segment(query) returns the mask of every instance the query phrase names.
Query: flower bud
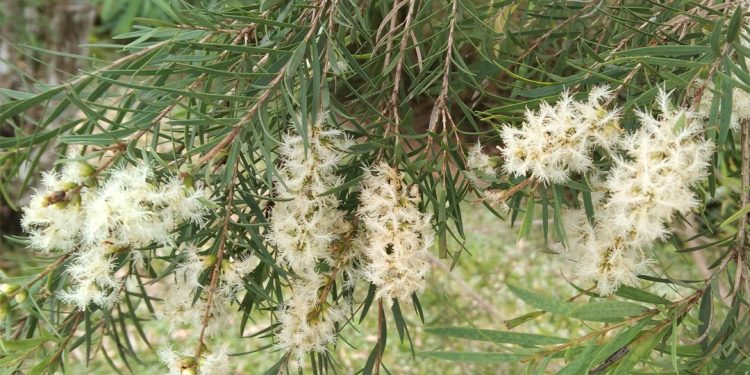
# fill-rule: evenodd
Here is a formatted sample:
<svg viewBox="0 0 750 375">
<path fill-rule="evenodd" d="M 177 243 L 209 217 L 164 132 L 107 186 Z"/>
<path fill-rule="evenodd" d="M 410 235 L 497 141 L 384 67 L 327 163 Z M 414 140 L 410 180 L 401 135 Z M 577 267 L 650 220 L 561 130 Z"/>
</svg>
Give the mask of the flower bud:
<svg viewBox="0 0 750 375">
<path fill-rule="evenodd" d="M 83 177 L 88 177 L 93 175 L 96 171 L 94 167 L 89 164 L 85 162 L 79 162 L 80 166 L 80 175 Z"/>
<path fill-rule="evenodd" d="M 232 264 L 228 259 L 224 259 L 223 258 L 221 267 L 222 271 L 227 271 L 231 269 L 232 268 Z"/>
<path fill-rule="evenodd" d="M 83 185 L 87 187 L 93 187 L 97 186 L 97 179 L 93 176 L 87 176 L 83 181 Z"/>
<path fill-rule="evenodd" d="M 14 299 L 18 304 L 22 304 L 23 303 L 27 300 L 28 296 L 28 292 L 26 290 L 22 290 L 16 294 Z"/>
<path fill-rule="evenodd" d="M 195 358 L 192 356 L 183 356 L 180 361 L 180 365 L 182 369 L 190 368 L 194 368 L 196 364 Z"/>
<path fill-rule="evenodd" d="M 217 259 L 216 255 L 210 254 L 208 255 L 202 256 L 200 257 L 202 265 L 203 265 L 204 269 L 212 267 L 216 264 L 217 260 Z"/>
<path fill-rule="evenodd" d="M 70 202 L 66 201 L 62 200 L 64 201 L 60 201 L 54 204 L 54 207 L 59 209 L 63 209 L 67 207 L 69 203 Z"/>
<path fill-rule="evenodd" d="M 10 284 L 0 284 L 0 292 L 1 292 L 5 294 L 11 294 L 15 292 L 20 288 L 18 285 Z"/>
<path fill-rule="evenodd" d="M 185 173 L 182 175 L 183 186 L 186 188 L 190 189 L 194 188 L 194 178 L 192 175 Z"/>
<path fill-rule="evenodd" d="M 76 188 L 79 186 L 77 183 L 73 182 L 65 182 L 63 185 L 63 191 L 65 191 L 66 192 Z"/>
</svg>

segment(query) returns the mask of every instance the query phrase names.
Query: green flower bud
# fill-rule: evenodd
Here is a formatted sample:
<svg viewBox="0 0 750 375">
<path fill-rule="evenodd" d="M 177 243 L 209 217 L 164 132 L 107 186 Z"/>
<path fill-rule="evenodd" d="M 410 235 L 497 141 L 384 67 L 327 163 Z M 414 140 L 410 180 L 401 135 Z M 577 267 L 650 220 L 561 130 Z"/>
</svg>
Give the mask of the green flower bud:
<svg viewBox="0 0 750 375">
<path fill-rule="evenodd" d="M 69 203 L 68 201 L 60 201 L 56 203 L 55 202 L 54 207 L 59 209 L 63 209 L 67 207 Z"/>
<path fill-rule="evenodd" d="M 82 177 L 86 177 L 91 176 L 96 172 L 95 168 L 89 164 L 85 162 L 79 162 L 81 166 L 80 170 L 81 174 Z"/>
<path fill-rule="evenodd" d="M 87 176 L 83 181 L 83 185 L 87 187 L 93 187 L 97 186 L 97 179 L 93 176 Z"/>
<path fill-rule="evenodd" d="M 68 191 L 77 188 L 79 185 L 77 183 L 73 182 L 65 182 L 63 185 L 63 191 L 67 192 Z"/>
<path fill-rule="evenodd" d="M 224 272 L 225 271 L 229 270 L 232 266 L 231 262 L 228 260 L 223 258 L 221 268 Z"/>
<path fill-rule="evenodd" d="M 16 294 L 14 299 L 18 304 L 22 304 L 27 300 L 28 296 L 28 292 L 26 290 L 22 290 Z"/>
<path fill-rule="evenodd" d="M 183 186 L 189 189 L 193 189 L 194 187 L 194 178 L 192 175 L 185 173 L 182 175 Z"/>
<path fill-rule="evenodd" d="M 195 357 L 190 357 L 187 356 L 180 358 L 180 367 L 184 369 L 191 367 L 195 368 Z"/>
<path fill-rule="evenodd" d="M 200 258 L 204 268 L 208 268 L 212 267 L 216 264 L 217 260 L 217 259 L 216 255 L 210 254 L 209 255 L 201 256 Z"/>
<path fill-rule="evenodd" d="M 11 294 L 15 292 L 20 288 L 18 285 L 10 284 L 0 284 L 0 292 L 1 292 L 5 294 Z"/>
</svg>

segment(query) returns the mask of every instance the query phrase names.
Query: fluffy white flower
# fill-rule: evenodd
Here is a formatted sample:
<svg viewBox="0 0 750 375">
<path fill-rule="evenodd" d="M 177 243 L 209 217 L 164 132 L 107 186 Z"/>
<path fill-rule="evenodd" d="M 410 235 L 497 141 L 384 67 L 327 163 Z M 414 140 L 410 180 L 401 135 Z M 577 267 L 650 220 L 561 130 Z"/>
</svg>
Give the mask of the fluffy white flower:
<svg viewBox="0 0 750 375">
<path fill-rule="evenodd" d="M 203 257 L 198 254 L 199 249 L 189 243 L 182 247 L 181 255 L 184 260 L 176 267 L 173 282 L 169 283 L 161 302 L 156 305 L 156 318 L 168 322 L 170 326 L 170 332 L 179 328 L 192 327 L 196 328 L 202 326 L 207 306 L 204 298 L 196 298 L 196 294 L 203 293 L 203 287 L 200 282 L 200 276 L 207 267 Z M 225 295 L 218 293 L 213 295 L 211 307 L 211 316 L 205 331 L 207 336 L 212 336 L 222 331 L 225 317 L 228 313 L 227 308 L 228 302 Z"/>
<path fill-rule="evenodd" d="M 188 189 L 183 187 L 181 181 L 174 177 L 160 187 L 154 180 L 153 171 L 144 164 L 133 167 L 116 169 L 106 174 L 106 179 L 97 188 L 89 188 L 81 184 L 95 172 L 92 166 L 73 160 L 64 165 L 62 175 L 49 171 L 43 175 L 41 190 L 32 197 L 29 207 L 24 208 L 22 226 L 29 233 L 31 247 L 43 251 L 56 250 L 75 253 L 67 271 L 71 275 L 72 287 L 59 294 L 62 300 L 83 309 L 91 303 L 104 307 L 111 306 L 116 300 L 121 283 L 113 276 L 115 268 L 113 255 L 122 251 L 154 244 L 168 245 L 174 242 L 172 232 L 181 224 L 187 221 L 202 225 L 209 210 L 203 202 L 208 198 L 203 188 Z M 191 285 L 198 284 L 196 279 Z"/>
<path fill-rule="evenodd" d="M 389 307 L 394 299 L 409 301 L 412 294 L 422 292 L 425 287 L 425 279 L 430 267 L 427 255 L 434 238 L 430 215 L 419 210 L 420 195 L 416 184 L 410 189 L 403 180 L 401 173 L 385 164 L 380 164 L 372 170 L 367 170 L 362 185 L 358 214 L 362 227 L 354 246 L 359 247 L 366 261 L 362 274 L 365 279 L 377 286 L 377 296 Z"/>
<path fill-rule="evenodd" d="M 637 131 L 623 138 L 622 145 L 628 156 L 615 158 L 615 165 L 605 183 L 605 188 L 609 193 L 610 198 L 607 204 L 608 215 L 613 218 L 612 223 L 621 232 L 631 231 L 635 233 L 630 239 L 638 244 L 646 244 L 662 238 L 668 233 L 664 227 L 664 223 L 669 222 L 675 213 L 683 214 L 697 207 L 698 203 L 691 188 L 707 176 L 711 158 L 713 154 L 713 142 L 704 139 L 702 122 L 693 114 L 683 109 L 671 108 L 668 93 L 662 92 L 658 99 L 661 114 L 656 117 L 647 112 L 636 112 L 641 125 Z"/>
<path fill-rule="evenodd" d="M 70 275 L 73 287 L 59 293 L 61 300 L 67 303 L 76 305 L 80 309 L 84 311 L 91 302 L 103 308 L 110 307 L 117 300 L 121 282 L 114 275 L 115 268 L 114 255 L 121 249 L 110 244 L 104 244 L 100 246 L 90 245 L 78 250 L 66 271 Z"/>
<path fill-rule="evenodd" d="M 204 351 L 197 362 L 191 354 L 181 354 L 177 352 L 170 346 L 160 348 L 157 352 L 160 362 L 164 364 L 168 369 L 168 375 L 179 375 L 196 374 L 195 368 L 198 367 L 197 375 L 221 375 L 230 374 L 231 372 L 227 347 L 222 345 L 210 352 Z"/>
<path fill-rule="evenodd" d="M 626 155 L 613 156 L 614 166 L 603 181 L 594 175 L 592 185 L 599 191 L 591 195 L 597 220 L 592 225 L 582 210 L 567 211 L 565 223 L 571 241 L 567 254 L 573 263 L 576 275 L 582 280 L 597 282 L 597 292 L 602 295 L 612 294 L 621 284 L 632 285 L 637 279 L 637 274 L 645 271 L 651 261 L 643 252 L 657 241 L 663 239 L 670 233 L 665 224 L 671 221 L 676 213 L 685 214 L 699 205 L 691 189 L 706 177 L 713 152 L 713 142 L 704 139 L 702 122 L 695 115 L 682 108 L 672 108 L 668 94 L 662 91 L 657 100 L 660 114 L 655 116 L 648 112 L 636 112 L 641 128 L 621 139 L 620 146 Z"/>
<path fill-rule="evenodd" d="M 223 295 L 229 298 L 233 298 L 237 293 L 243 289 L 245 276 L 252 272 L 258 265 L 261 261 L 256 257 L 248 256 L 238 260 L 225 260 L 222 269 L 221 282 L 219 288 L 219 292 Z"/>
<path fill-rule="evenodd" d="M 171 346 L 167 346 L 156 351 L 160 362 L 164 364 L 168 369 L 168 375 L 182 375 L 183 363 L 182 356 L 178 353 L 173 350 Z"/>
<path fill-rule="evenodd" d="M 537 111 L 526 110 L 525 121 L 520 128 L 505 125 L 501 132 L 503 143 L 504 170 L 510 174 L 518 176 L 530 175 L 544 182 L 563 183 L 568 179 L 571 173 L 583 173 L 590 169 L 593 162 L 590 156 L 596 146 L 612 152 L 619 142 L 620 131 L 619 124 L 619 110 L 607 110 L 604 106 L 613 94 L 605 87 L 598 87 L 591 90 L 587 102 L 575 101 L 566 91 L 562 94 L 559 101 L 553 105 L 543 102 Z"/>
<path fill-rule="evenodd" d="M 202 359 L 199 362 L 198 371 L 198 375 L 225 375 L 231 373 L 230 368 L 228 350 L 226 346 L 220 346 L 211 352 L 204 354 Z"/>
<path fill-rule="evenodd" d="M 313 352 L 324 353 L 328 345 L 336 342 L 336 324 L 346 320 L 346 307 L 341 305 L 331 306 L 326 302 L 320 303 L 318 292 L 324 285 L 322 276 L 311 279 L 301 279 L 292 284 L 292 293 L 289 299 L 284 302 L 279 311 L 278 317 L 280 325 L 280 331 L 276 336 L 279 340 L 278 345 L 281 349 L 292 354 L 298 363 L 302 363 L 308 353 Z"/>
<path fill-rule="evenodd" d="M 80 229 L 83 223 L 84 212 L 81 207 L 79 198 L 68 200 L 66 193 L 76 185 L 63 181 L 60 175 L 54 172 L 47 172 L 43 174 L 41 189 L 32 195 L 29 205 L 23 209 L 23 216 L 21 222 L 22 228 L 29 234 L 30 246 L 34 249 L 46 252 L 54 250 L 68 252 L 75 249 L 80 239 Z"/>
<path fill-rule="evenodd" d="M 311 275 L 315 273 L 315 267 L 320 260 L 331 262 L 331 244 L 350 230 L 350 225 L 345 219 L 343 210 L 338 209 L 340 203 L 334 194 L 323 194 L 342 183 L 342 179 L 334 173 L 351 142 L 339 130 L 324 130 L 317 125 L 308 130 L 308 143 L 306 147 L 302 136 L 289 134 L 284 137 L 280 150 L 282 164 L 279 170 L 279 178 L 276 188 L 276 196 L 279 200 L 274 205 L 267 240 L 278 249 L 280 259 L 299 275 Z"/>
<path fill-rule="evenodd" d="M 477 172 L 482 176 L 489 178 L 495 178 L 497 174 L 495 169 L 490 159 L 489 155 L 483 152 L 481 144 L 478 142 L 470 148 L 467 159 L 466 166 L 469 170 Z"/>
<path fill-rule="evenodd" d="M 154 243 L 169 245 L 173 242 L 172 233 L 177 226 L 186 221 L 202 225 L 209 208 L 200 200 L 208 198 L 202 188 L 188 189 L 182 186 L 182 182 L 173 177 L 165 184 L 159 187 L 150 182 L 154 178 L 151 170 L 147 165 L 143 164 L 132 168 L 123 168 L 113 171 L 102 185 L 84 196 L 83 204 L 86 208 L 86 217 L 83 228 L 83 237 L 85 242 L 95 244 L 106 240 L 116 244 L 125 244 L 135 247 L 142 247 Z"/>
</svg>

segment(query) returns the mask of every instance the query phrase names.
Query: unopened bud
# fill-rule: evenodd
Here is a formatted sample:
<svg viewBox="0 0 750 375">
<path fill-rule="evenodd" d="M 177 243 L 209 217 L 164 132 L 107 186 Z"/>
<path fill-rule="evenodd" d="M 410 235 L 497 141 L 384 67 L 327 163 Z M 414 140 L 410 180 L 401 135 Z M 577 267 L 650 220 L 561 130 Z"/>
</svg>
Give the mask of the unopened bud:
<svg viewBox="0 0 750 375">
<path fill-rule="evenodd" d="M 93 187 L 97 186 L 97 181 L 95 177 L 93 176 L 87 176 L 83 181 L 83 185 L 87 187 Z"/>
<path fill-rule="evenodd" d="M 27 300 L 28 296 L 28 292 L 26 290 L 22 290 L 16 294 L 14 299 L 18 304 L 22 304 L 23 303 Z"/>
<path fill-rule="evenodd" d="M 67 207 L 69 203 L 70 202 L 66 201 L 62 200 L 64 201 L 60 201 L 54 204 L 54 207 L 59 209 L 63 209 Z"/>
<path fill-rule="evenodd" d="M 200 257 L 201 261 L 202 264 L 204 268 L 208 268 L 212 267 L 216 264 L 217 260 L 217 259 L 216 255 L 210 254 L 208 255 L 202 256 Z"/>
<path fill-rule="evenodd" d="M 86 177 L 91 176 L 96 172 L 95 168 L 89 164 L 85 162 L 79 162 L 80 166 L 80 174 L 82 177 Z"/>
<path fill-rule="evenodd" d="M 79 185 L 77 183 L 73 182 L 65 182 L 63 185 L 63 191 L 67 192 L 68 191 L 77 188 Z"/>
<path fill-rule="evenodd" d="M 180 365 L 182 369 L 190 368 L 194 368 L 196 363 L 195 358 L 191 356 L 184 356 L 186 357 L 182 357 L 180 361 Z"/>
<path fill-rule="evenodd" d="M 185 173 L 182 175 L 183 186 L 189 189 L 195 188 L 194 187 L 194 178 L 192 175 Z"/>
<path fill-rule="evenodd" d="M 18 285 L 12 284 L 0 284 L 0 292 L 1 292 L 5 294 L 11 294 L 15 292 L 20 288 Z"/>
</svg>

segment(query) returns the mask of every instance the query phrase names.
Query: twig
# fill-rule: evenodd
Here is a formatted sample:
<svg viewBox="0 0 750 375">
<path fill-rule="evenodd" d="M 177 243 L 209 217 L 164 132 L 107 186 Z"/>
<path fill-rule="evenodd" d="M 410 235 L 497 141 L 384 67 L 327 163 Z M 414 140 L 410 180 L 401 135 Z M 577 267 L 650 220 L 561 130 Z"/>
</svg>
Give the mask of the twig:
<svg viewBox="0 0 750 375">
<path fill-rule="evenodd" d="M 416 0 L 409 0 L 409 6 L 404 24 L 404 29 L 401 38 L 398 58 L 395 69 L 394 76 L 394 82 L 390 97 L 387 105 L 390 114 L 393 118 L 395 124 L 396 144 L 399 140 L 398 133 L 399 135 L 400 117 L 398 107 L 398 99 L 403 67 L 409 35 L 409 31 L 411 27 L 412 19 Z M 388 123 L 385 131 L 384 138 L 387 137 L 391 130 L 391 123 Z"/>
<path fill-rule="evenodd" d="M 209 288 L 207 292 L 207 299 L 197 346 L 195 353 L 195 359 L 199 358 L 203 347 L 203 343 L 206 329 L 211 318 L 211 311 L 222 265 L 223 257 L 225 252 L 227 235 L 229 229 L 229 225 L 234 194 L 235 182 L 238 172 L 239 159 L 233 163 L 233 175 L 226 192 L 227 200 L 225 207 L 224 218 L 219 240 L 219 246 L 217 251 L 216 260 L 212 270 Z"/>
<path fill-rule="evenodd" d="M 287 69 L 291 61 L 290 59 L 278 72 L 275 77 L 268 85 L 255 103 L 250 109 L 221 141 L 207 152 L 204 156 L 197 160 L 196 164 L 200 166 L 204 164 L 215 156 L 234 140 L 241 130 L 244 124 L 248 123 L 253 120 L 258 111 L 261 107 L 271 96 L 271 94 L 284 77 Z M 314 15 L 310 28 L 301 43 L 307 44 L 315 34 L 324 9 L 327 1 L 323 0 Z"/>
</svg>

